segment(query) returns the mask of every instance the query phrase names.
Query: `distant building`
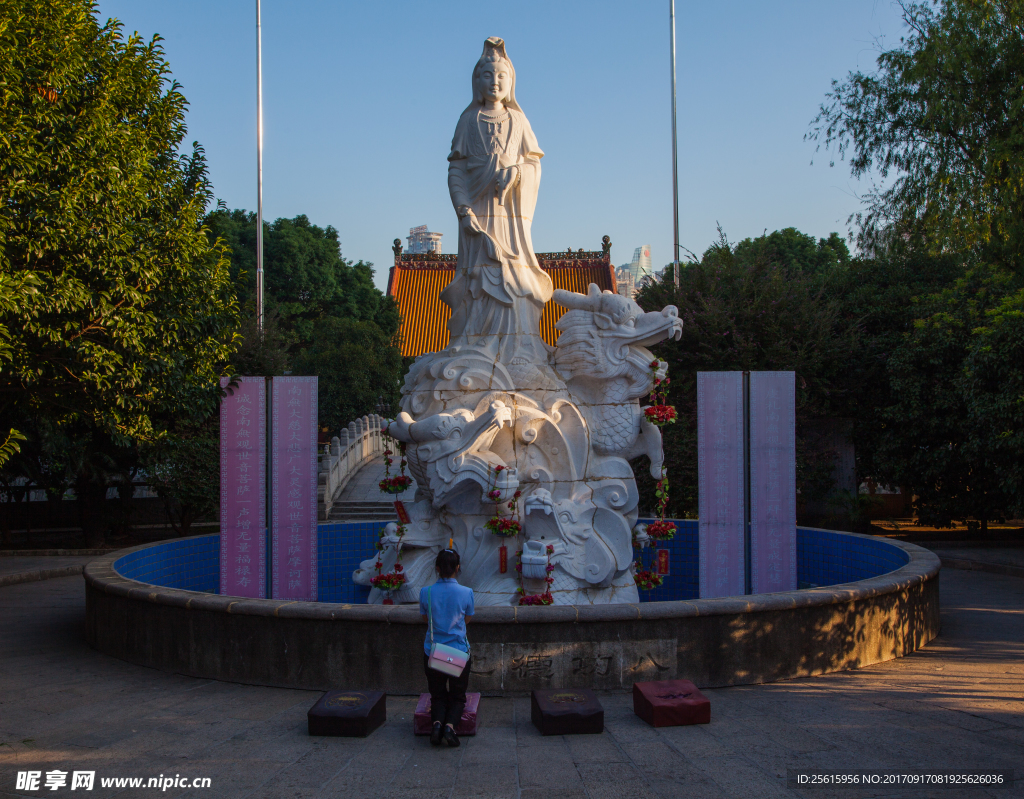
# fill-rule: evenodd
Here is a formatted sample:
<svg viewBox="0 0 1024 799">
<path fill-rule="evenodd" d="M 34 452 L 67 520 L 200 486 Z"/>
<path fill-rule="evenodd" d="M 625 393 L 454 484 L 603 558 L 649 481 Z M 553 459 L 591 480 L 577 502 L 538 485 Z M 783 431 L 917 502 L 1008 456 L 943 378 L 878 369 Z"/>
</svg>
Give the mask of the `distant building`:
<svg viewBox="0 0 1024 799">
<path fill-rule="evenodd" d="M 440 301 L 439 295 L 456 275 L 457 254 L 442 255 L 437 252 L 405 253 L 396 244 L 394 265 L 389 274 L 388 295 L 396 300 L 402 320 L 400 331 L 403 356 L 412 357 L 445 349 L 449 340 L 447 325 L 451 310 Z M 616 290 L 616 273 L 608 251 L 569 250 L 562 252 L 536 253 L 540 267 L 550 276 L 554 288 L 585 294 L 591 282 L 603 290 Z M 545 305 L 540 322 L 540 335 L 548 345 L 555 346 L 559 332 L 554 325 L 567 309 L 552 300 Z"/>
<path fill-rule="evenodd" d="M 430 232 L 425 224 L 410 229 L 410 233 L 407 239 L 408 243 L 407 252 L 413 254 L 433 253 L 442 254 L 442 247 L 441 240 L 443 234 L 439 233 Z"/>
<path fill-rule="evenodd" d="M 644 277 L 652 277 L 650 245 L 643 245 L 636 248 L 631 262 L 617 268 L 616 273 L 617 293 L 630 298 L 640 286 Z"/>
<path fill-rule="evenodd" d="M 616 289 L 617 293 L 623 296 L 631 298 L 636 290 L 636 283 L 628 265 L 624 265 L 616 269 Z"/>
</svg>

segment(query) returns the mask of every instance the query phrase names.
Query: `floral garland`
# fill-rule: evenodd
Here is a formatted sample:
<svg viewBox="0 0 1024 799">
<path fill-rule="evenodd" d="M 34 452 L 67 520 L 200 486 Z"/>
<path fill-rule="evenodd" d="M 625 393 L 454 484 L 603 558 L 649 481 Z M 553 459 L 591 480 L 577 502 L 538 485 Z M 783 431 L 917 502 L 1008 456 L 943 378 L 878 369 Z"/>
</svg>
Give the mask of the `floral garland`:
<svg viewBox="0 0 1024 799">
<path fill-rule="evenodd" d="M 649 591 L 659 587 L 664 583 L 664 577 L 657 572 L 656 565 L 658 559 L 657 554 L 657 539 L 650 535 L 650 529 L 656 522 L 646 526 L 638 525 L 633 532 L 633 545 L 640 549 L 640 554 L 637 560 L 637 567 L 634 573 L 634 581 L 639 589 Z M 649 565 L 644 564 L 644 549 L 650 549 Z"/>
<path fill-rule="evenodd" d="M 523 580 L 522 567 L 522 549 L 516 552 L 517 559 L 516 570 L 518 574 L 520 585 L 517 591 L 519 595 L 518 605 L 523 606 L 548 606 L 553 604 L 554 600 L 549 586 L 555 581 L 551 575 L 554 570 L 554 566 L 550 561 L 551 556 L 554 552 L 554 545 L 547 545 L 545 550 L 547 557 L 547 564 L 545 570 L 546 590 L 541 594 L 526 594 Z"/>
<path fill-rule="evenodd" d="M 657 509 L 658 519 L 646 526 L 646 532 L 648 537 L 656 541 L 667 541 L 673 539 L 677 528 L 675 524 L 669 521 L 665 521 L 664 517 L 669 497 L 669 483 L 667 475 L 663 469 L 661 478 L 656 485 L 655 494 L 658 500 Z"/>
<path fill-rule="evenodd" d="M 378 541 L 375 546 L 378 552 L 375 566 L 377 573 L 370 581 L 372 586 L 387 594 L 382 604 L 394 604 L 390 594 L 400 588 L 406 582 L 406 578 L 401 561 L 403 556 L 402 539 L 407 531 L 404 524 L 398 523 L 396 531 L 398 540 L 395 545 L 396 551 L 396 562 L 391 573 L 382 574 L 382 561 L 383 553 L 386 547 L 383 541 L 386 527 L 381 529 Z"/>
<path fill-rule="evenodd" d="M 501 515 L 501 492 L 496 486 L 501 473 L 506 467 L 498 464 L 494 469 L 494 483 L 491 490 L 487 493 L 488 498 L 495 502 L 495 515 L 484 524 L 485 528 L 495 535 L 506 538 L 512 538 L 518 536 L 521 531 L 521 523 L 518 517 L 518 500 L 522 494 L 518 489 L 507 504 L 507 508 L 512 512 L 512 517 L 505 517 Z"/>
<path fill-rule="evenodd" d="M 403 442 L 399 442 L 389 435 L 385 429 L 384 436 L 386 440 L 384 453 L 385 471 L 385 478 L 379 482 L 379 488 L 383 493 L 392 494 L 400 494 L 409 488 L 413 479 L 405 474 L 407 463 L 405 455 L 407 445 Z M 400 466 L 400 474 L 392 477 L 390 472 L 390 468 L 394 461 L 391 457 L 394 453 L 390 447 L 395 445 L 401 457 Z"/>
<path fill-rule="evenodd" d="M 659 427 L 675 423 L 677 416 L 675 407 L 668 404 L 668 387 L 670 383 L 670 379 L 666 377 L 663 379 L 657 376 L 662 363 L 656 359 L 649 364 L 654 377 L 652 390 L 650 394 L 651 405 L 644 409 L 644 414 L 647 421 Z"/>
<path fill-rule="evenodd" d="M 400 564 L 396 564 L 396 570 L 397 571 L 386 574 L 380 574 L 370 579 L 372 586 L 382 591 L 390 593 L 398 589 L 405 583 L 406 579 L 404 575 L 397 570 L 401 568 Z"/>
<path fill-rule="evenodd" d="M 634 580 L 639 589 L 649 591 L 660 587 L 663 583 L 663 576 L 652 570 L 640 570 L 635 573 Z"/>
<path fill-rule="evenodd" d="M 639 526 L 634 529 L 633 542 L 640 549 L 639 566 L 634 575 L 634 580 L 639 589 L 650 591 L 663 585 L 664 578 L 655 568 L 658 558 L 658 542 L 673 540 L 677 529 L 674 523 L 664 519 L 669 493 L 669 485 L 667 476 L 663 470 L 661 479 L 656 485 L 658 519 L 644 526 Z M 650 548 L 650 566 L 645 568 L 644 559 L 644 550 Z"/>
<path fill-rule="evenodd" d="M 662 470 L 661 478 L 656 485 L 655 495 L 657 499 L 657 520 L 634 530 L 634 545 L 640 549 L 640 555 L 634 575 L 634 581 L 639 589 L 649 591 L 660 587 L 664 582 L 664 576 L 658 573 L 656 566 L 658 559 L 658 543 L 673 540 L 677 529 L 673 522 L 664 520 L 669 498 L 669 481 L 666 471 Z M 670 381 L 666 376 L 663 380 L 657 375 L 663 364 L 656 358 L 649 365 L 653 375 L 653 387 L 650 395 L 651 405 L 643 410 L 646 420 L 660 428 L 675 423 L 677 416 L 676 408 L 668 403 L 668 389 Z M 644 549 L 650 549 L 649 566 L 644 563 Z"/>
</svg>

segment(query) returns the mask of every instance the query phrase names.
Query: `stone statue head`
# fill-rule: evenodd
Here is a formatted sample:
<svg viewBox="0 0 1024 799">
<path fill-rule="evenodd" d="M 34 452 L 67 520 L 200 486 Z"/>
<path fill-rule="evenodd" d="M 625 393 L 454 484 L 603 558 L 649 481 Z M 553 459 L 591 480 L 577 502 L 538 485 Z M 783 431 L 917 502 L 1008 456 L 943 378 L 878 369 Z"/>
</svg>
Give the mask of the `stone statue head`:
<svg viewBox="0 0 1024 799">
<path fill-rule="evenodd" d="M 472 82 L 474 105 L 482 105 L 485 97 L 491 86 L 490 76 L 499 71 L 505 73 L 505 78 L 500 83 L 503 97 L 496 97 L 508 107 L 521 111 L 515 99 L 515 70 L 505 50 L 505 43 L 500 37 L 489 37 L 484 44 L 483 53 L 474 68 Z"/>
</svg>

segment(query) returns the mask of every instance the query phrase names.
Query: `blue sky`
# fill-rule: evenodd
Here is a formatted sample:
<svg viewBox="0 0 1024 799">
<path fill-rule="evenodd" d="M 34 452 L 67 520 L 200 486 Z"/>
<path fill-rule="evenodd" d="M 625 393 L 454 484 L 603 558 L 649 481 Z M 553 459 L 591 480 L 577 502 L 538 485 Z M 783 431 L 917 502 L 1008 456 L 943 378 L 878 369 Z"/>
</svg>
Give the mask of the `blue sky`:
<svg viewBox="0 0 1024 799">
<path fill-rule="evenodd" d="M 650 243 L 656 266 L 672 260 L 670 76 L 667 0 L 615 3 L 602 0 L 490 3 L 263 0 L 264 108 L 264 212 L 267 219 L 306 213 L 314 223 L 337 227 L 345 257 L 375 262 L 378 286 L 385 287 L 393 240 L 420 223 L 444 234 L 445 252 L 457 249 L 456 219 L 446 189 L 446 158 L 457 118 L 470 99 L 470 75 L 487 35 L 503 36 L 517 72 L 517 96 L 546 154 L 533 236 L 536 250 L 596 249 L 603 234 L 611 235 L 615 263 L 628 262 L 635 247 Z M 818 237 L 848 232 L 847 217 L 860 206 L 858 195 L 866 189 L 803 137 L 832 81 L 853 69 L 873 70 L 879 41 L 895 47 L 903 30 L 898 7 L 887 0 L 721 0 L 706 2 L 677 1 L 677 26 L 681 243 L 699 254 L 716 239 L 718 222 L 733 241 L 791 225 Z M 230 206 L 255 210 L 255 0 L 101 0 L 100 15 L 121 19 L 127 32 L 161 36 L 173 72 L 189 102 L 189 136 L 205 146 L 216 194 Z"/>
</svg>

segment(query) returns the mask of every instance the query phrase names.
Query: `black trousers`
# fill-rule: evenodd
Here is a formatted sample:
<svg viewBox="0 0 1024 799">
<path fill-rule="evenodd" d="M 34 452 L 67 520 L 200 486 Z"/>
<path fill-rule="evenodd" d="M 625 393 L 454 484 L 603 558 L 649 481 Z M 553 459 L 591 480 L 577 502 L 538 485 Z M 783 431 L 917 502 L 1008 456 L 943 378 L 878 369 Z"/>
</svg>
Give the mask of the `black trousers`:
<svg viewBox="0 0 1024 799">
<path fill-rule="evenodd" d="M 429 657 L 424 653 L 424 667 L 431 699 L 431 722 L 439 722 L 457 727 L 466 704 L 466 695 L 472 660 L 468 660 L 460 676 L 453 677 L 430 668 L 428 664 Z"/>
</svg>

